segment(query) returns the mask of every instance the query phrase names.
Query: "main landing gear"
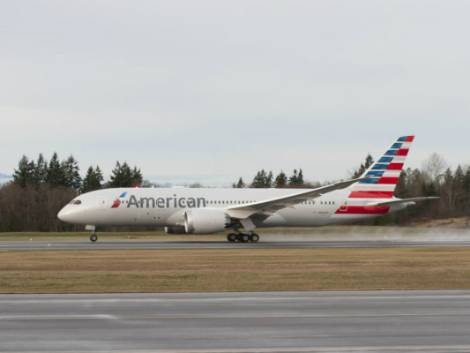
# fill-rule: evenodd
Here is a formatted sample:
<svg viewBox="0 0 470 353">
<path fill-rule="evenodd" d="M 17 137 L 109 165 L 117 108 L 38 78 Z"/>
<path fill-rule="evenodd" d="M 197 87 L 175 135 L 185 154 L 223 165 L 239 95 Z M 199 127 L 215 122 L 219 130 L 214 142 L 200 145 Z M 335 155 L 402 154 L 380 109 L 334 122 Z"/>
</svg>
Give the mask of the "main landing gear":
<svg viewBox="0 0 470 353">
<path fill-rule="evenodd" d="M 255 243 L 259 241 L 260 238 L 258 234 L 251 232 L 249 233 L 232 233 L 228 234 L 227 239 L 228 241 L 233 243 L 237 242 L 246 243 L 251 242 Z"/>
<path fill-rule="evenodd" d="M 98 237 L 96 233 L 92 233 L 90 236 L 90 241 L 92 242 L 96 242 L 98 239 Z"/>
</svg>

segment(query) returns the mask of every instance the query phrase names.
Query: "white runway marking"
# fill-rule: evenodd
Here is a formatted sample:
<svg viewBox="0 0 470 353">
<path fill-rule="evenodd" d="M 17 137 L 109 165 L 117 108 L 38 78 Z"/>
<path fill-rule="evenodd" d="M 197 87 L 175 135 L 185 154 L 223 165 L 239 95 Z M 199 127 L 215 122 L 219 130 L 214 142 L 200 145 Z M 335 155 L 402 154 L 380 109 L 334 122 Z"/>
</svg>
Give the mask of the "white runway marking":
<svg viewBox="0 0 470 353">
<path fill-rule="evenodd" d="M 55 315 L 43 314 L 29 314 L 27 315 L 0 315 L 0 320 L 18 320 L 16 321 L 25 320 L 87 320 L 91 319 L 102 320 L 117 320 L 118 318 L 112 315 L 102 314 L 79 315 L 73 314 L 68 315 L 68 314 Z"/>
</svg>

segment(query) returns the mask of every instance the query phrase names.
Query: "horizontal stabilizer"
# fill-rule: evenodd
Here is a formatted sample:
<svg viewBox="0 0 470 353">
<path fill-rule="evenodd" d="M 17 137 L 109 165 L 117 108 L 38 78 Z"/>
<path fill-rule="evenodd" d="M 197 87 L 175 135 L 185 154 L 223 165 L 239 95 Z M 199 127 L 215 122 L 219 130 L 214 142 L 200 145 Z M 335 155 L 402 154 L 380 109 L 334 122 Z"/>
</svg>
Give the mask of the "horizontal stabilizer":
<svg viewBox="0 0 470 353">
<path fill-rule="evenodd" d="M 408 203 L 413 203 L 425 201 L 434 200 L 439 199 L 439 197 L 433 196 L 429 197 L 418 197 L 402 199 L 396 199 L 388 201 L 376 203 L 371 203 L 367 205 L 371 206 L 389 206 L 397 204 Z"/>
</svg>

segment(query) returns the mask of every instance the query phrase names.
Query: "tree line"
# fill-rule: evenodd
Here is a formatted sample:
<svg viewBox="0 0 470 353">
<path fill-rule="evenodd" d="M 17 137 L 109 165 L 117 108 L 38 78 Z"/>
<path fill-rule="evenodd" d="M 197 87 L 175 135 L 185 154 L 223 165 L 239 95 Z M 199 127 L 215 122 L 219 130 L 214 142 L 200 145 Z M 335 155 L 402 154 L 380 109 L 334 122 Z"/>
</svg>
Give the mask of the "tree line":
<svg viewBox="0 0 470 353">
<path fill-rule="evenodd" d="M 408 168 L 403 171 L 400 176 L 395 195 L 400 198 L 404 198 L 426 196 L 438 196 L 439 200 L 422 203 L 378 221 L 401 224 L 411 222 L 418 219 L 431 219 L 461 217 L 465 216 L 470 218 L 470 166 L 457 165 L 455 169 L 449 167 L 443 158 L 434 153 L 423 165 L 423 167 L 414 169 Z"/>
<path fill-rule="evenodd" d="M 257 172 L 251 182 L 252 183 L 246 183 L 241 176 L 238 181 L 232 184 L 232 188 L 311 188 L 320 186 L 322 184 L 318 182 L 306 182 L 304 179 L 303 169 L 294 169 L 291 175 L 289 177 L 282 169 L 275 177 L 272 171 L 267 172 L 264 168 Z M 369 153 L 366 157 L 364 162 L 355 170 L 351 174 L 351 178 L 359 178 L 374 162 L 373 158 Z"/>
<path fill-rule="evenodd" d="M 62 160 L 55 152 L 48 162 L 41 153 L 36 159 L 31 159 L 26 156 L 21 158 L 13 174 L 13 181 L 0 187 L 0 231 L 57 231 L 72 230 L 76 227 L 59 222 L 56 215 L 63 206 L 79 194 L 104 188 L 140 186 L 143 182 L 143 176 L 141 170 L 136 167 L 131 168 L 127 162 L 117 162 L 108 181 L 104 182 L 104 176 L 99 166 L 90 166 L 87 170 L 84 177 L 81 177 L 78 161 L 72 156 Z"/>
<path fill-rule="evenodd" d="M 90 166 L 82 179 L 78 162 L 71 156 L 62 160 L 55 152 L 48 162 L 41 153 L 37 158 L 32 160 L 25 156 L 21 158 L 13 174 L 13 181 L 0 187 L 0 231 L 55 231 L 74 230 L 75 226 L 67 225 L 57 220 L 57 213 L 65 204 L 81 193 L 106 188 L 116 187 L 151 186 L 143 180 L 142 171 L 136 167 L 131 167 L 125 162 L 117 162 L 107 182 L 99 166 Z M 402 198 L 425 196 L 439 196 L 439 200 L 419 204 L 395 214 L 377 219 L 373 223 L 384 224 L 406 224 L 417 220 L 466 216 L 470 215 L 470 166 L 459 165 L 454 169 L 449 167 L 444 159 L 437 154 L 433 154 L 423 164 L 421 168 L 408 168 L 401 172 L 395 195 Z M 320 182 L 307 182 L 302 169 L 296 169 L 289 175 L 282 171 L 275 175 L 272 171 L 262 169 L 256 173 L 251 182 L 247 183 L 240 177 L 232 186 L 236 188 L 250 187 L 255 188 L 308 188 L 320 186 Z M 359 177 L 375 161 L 369 154 L 358 168 L 350 172 L 349 177 Z"/>
<path fill-rule="evenodd" d="M 47 185 L 50 187 L 61 187 L 70 188 L 82 193 L 97 190 L 102 188 L 125 187 L 140 186 L 143 181 L 143 176 L 141 170 L 136 167 L 132 168 L 126 162 L 122 163 L 117 161 L 108 182 L 104 183 L 104 179 L 100 166 L 90 166 L 87 170 L 85 177 L 82 180 L 78 163 L 72 155 L 62 161 L 55 152 L 49 162 L 44 157 L 41 153 L 36 160 L 29 159 L 27 156 L 23 156 L 18 163 L 18 167 L 14 170 L 13 177 L 14 183 L 22 187 L 30 186 Z"/>
<path fill-rule="evenodd" d="M 275 177 L 272 171 L 266 171 L 265 169 L 261 169 L 261 170 L 257 172 L 253 179 L 251 183 L 246 184 L 242 177 L 239 178 L 238 181 L 232 184 L 233 188 L 298 188 L 307 188 L 317 186 L 317 184 L 313 184 L 309 182 L 304 181 L 304 178 L 302 169 L 294 169 L 290 177 L 281 170 Z"/>
<path fill-rule="evenodd" d="M 378 224 L 407 224 L 411 222 L 427 219 L 431 219 L 470 216 L 470 165 L 465 167 L 459 164 L 455 169 L 450 168 L 442 157 L 435 153 L 423 162 L 422 168 L 407 168 L 401 172 L 395 195 L 400 198 L 405 198 L 427 196 L 436 196 L 440 198 L 434 201 L 419 203 L 415 206 L 406 209 L 400 212 L 376 219 L 371 223 Z M 307 188 L 319 186 L 323 183 L 315 182 L 305 182 L 302 169 L 295 170 L 289 177 L 282 171 L 275 176 L 272 172 L 263 169 L 257 172 L 250 183 L 245 183 L 242 177 L 231 185 L 235 188 Z M 349 178 L 359 178 L 374 162 L 373 157 L 368 154 L 362 163 L 356 169 L 349 173 Z"/>
</svg>

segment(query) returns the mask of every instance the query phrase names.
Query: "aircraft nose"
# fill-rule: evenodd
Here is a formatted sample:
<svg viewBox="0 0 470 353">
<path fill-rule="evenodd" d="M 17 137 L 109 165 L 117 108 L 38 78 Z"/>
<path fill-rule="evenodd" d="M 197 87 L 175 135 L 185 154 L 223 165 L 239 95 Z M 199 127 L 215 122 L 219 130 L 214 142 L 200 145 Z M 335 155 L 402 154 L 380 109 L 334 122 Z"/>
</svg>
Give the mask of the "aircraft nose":
<svg viewBox="0 0 470 353">
<path fill-rule="evenodd" d="M 62 222 L 69 223 L 72 221 L 71 213 L 72 213 L 69 207 L 70 206 L 66 206 L 62 208 L 57 215 L 58 219 L 62 221 Z"/>
</svg>

